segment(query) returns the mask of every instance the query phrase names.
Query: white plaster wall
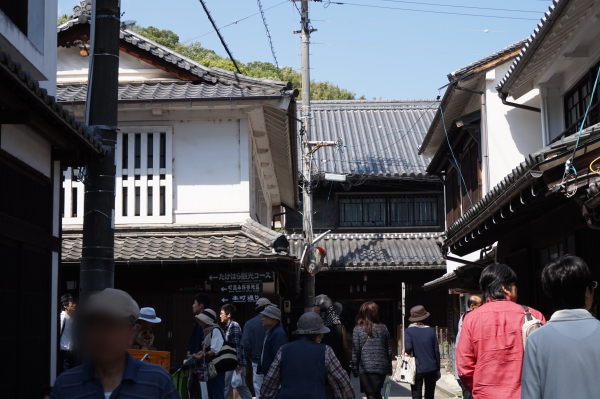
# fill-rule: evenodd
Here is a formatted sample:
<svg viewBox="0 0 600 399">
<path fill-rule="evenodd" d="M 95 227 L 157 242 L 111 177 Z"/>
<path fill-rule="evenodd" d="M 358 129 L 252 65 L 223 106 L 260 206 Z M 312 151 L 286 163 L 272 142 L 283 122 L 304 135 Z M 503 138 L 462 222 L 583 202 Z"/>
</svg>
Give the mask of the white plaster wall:
<svg viewBox="0 0 600 399">
<path fill-rule="evenodd" d="M 249 157 L 247 120 L 231 119 L 229 120 L 197 121 L 183 121 L 173 124 L 173 162 L 174 205 L 175 223 L 190 224 L 209 224 L 242 223 L 249 215 Z"/>
<path fill-rule="evenodd" d="M 44 139 L 25 125 L 1 125 L 0 148 L 1 148 L 22 161 L 48 177 L 51 177 L 51 147 L 49 142 Z"/>
<path fill-rule="evenodd" d="M 49 94 L 54 95 L 56 90 L 56 44 L 57 36 L 56 32 L 57 0 L 29 0 L 28 33 L 21 32 L 0 10 L 0 45 L 3 51 L 10 52 L 13 61 L 21 62 L 24 70 L 30 72 L 33 78 L 41 81 L 40 85 L 48 90 Z"/>
<path fill-rule="evenodd" d="M 495 88 L 508 69 L 511 63 L 505 63 L 486 75 L 486 93 L 489 149 L 490 187 L 492 188 L 502 180 L 519 164 L 524 161 L 525 157 L 543 147 L 543 139 L 540 113 L 517 108 L 503 104 Z M 536 107 L 540 107 L 540 101 L 539 90 L 535 89 L 519 99 L 518 103 L 525 104 Z"/>
<path fill-rule="evenodd" d="M 87 82 L 89 69 L 89 57 L 83 57 L 79 55 L 79 47 L 73 47 L 69 48 L 63 47 L 58 47 L 55 52 L 58 58 L 57 71 L 57 80 L 59 84 L 64 83 L 83 83 Z M 171 80 L 175 79 L 172 75 L 132 56 L 123 52 L 119 52 L 119 81 L 126 82 L 140 81 L 140 82 L 157 79 L 167 79 Z"/>
</svg>

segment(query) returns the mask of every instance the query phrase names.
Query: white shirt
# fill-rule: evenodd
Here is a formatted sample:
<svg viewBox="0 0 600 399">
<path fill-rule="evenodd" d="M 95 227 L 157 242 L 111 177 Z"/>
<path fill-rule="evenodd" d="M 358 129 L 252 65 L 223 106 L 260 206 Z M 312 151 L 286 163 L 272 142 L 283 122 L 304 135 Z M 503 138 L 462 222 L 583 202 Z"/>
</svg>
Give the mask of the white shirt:
<svg viewBox="0 0 600 399">
<path fill-rule="evenodd" d="M 215 328 L 215 329 L 212 330 L 211 335 L 211 340 L 210 349 L 216 354 L 214 355 L 218 354 L 222 347 L 224 343 L 223 334 Z"/>
<path fill-rule="evenodd" d="M 60 315 L 60 324 L 62 332 L 60 339 L 60 350 L 71 351 L 72 349 L 72 318 L 68 315 L 66 311 L 62 311 Z"/>
<path fill-rule="evenodd" d="M 105 399 L 110 399 L 112 392 L 105 392 L 104 395 L 105 395 Z"/>
</svg>

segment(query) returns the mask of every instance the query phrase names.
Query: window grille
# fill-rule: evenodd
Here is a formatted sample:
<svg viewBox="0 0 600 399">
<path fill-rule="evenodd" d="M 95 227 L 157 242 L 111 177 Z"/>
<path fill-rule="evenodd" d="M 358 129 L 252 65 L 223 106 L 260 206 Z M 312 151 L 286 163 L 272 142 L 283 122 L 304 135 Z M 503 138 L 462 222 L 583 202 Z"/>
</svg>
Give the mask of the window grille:
<svg viewBox="0 0 600 399">
<path fill-rule="evenodd" d="M 421 195 L 408 194 L 404 195 L 384 195 L 370 196 L 366 195 L 344 196 L 339 197 L 338 205 L 339 213 L 339 227 L 403 227 L 426 226 L 436 227 L 440 224 L 438 214 L 439 210 L 438 203 L 439 199 L 438 195 Z"/>
<path fill-rule="evenodd" d="M 121 127 L 117 137 L 116 160 L 117 165 L 116 176 L 115 220 L 116 224 L 139 223 L 172 223 L 172 162 L 166 162 L 172 158 L 172 131 L 170 127 Z M 80 182 L 75 181 L 76 172 L 69 168 L 64 174 L 64 215 L 63 224 L 83 224 L 83 213 L 84 185 Z"/>
</svg>

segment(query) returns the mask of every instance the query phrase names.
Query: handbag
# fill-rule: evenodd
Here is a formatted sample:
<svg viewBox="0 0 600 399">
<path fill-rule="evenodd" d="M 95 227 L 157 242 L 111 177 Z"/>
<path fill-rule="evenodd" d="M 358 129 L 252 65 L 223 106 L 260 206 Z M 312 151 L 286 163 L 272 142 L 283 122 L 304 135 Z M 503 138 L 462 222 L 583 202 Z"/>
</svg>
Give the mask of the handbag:
<svg viewBox="0 0 600 399">
<path fill-rule="evenodd" d="M 391 381 L 389 376 L 386 376 L 386 378 L 384 384 L 384 399 L 389 399 L 390 394 L 391 390 Z"/>
<path fill-rule="evenodd" d="M 214 364 L 212 360 L 211 362 L 208 363 L 208 371 L 209 379 L 213 379 L 217 377 L 218 373 Z"/>
<path fill-rule="evenodd" d="M 397 362 L 396 367 L 392 376 L 392 380 L 399 383 L 405 383 L 413 385 L 415 384 L 416 374 L 416 362 L 415 358 L 405 353 L 401 358 L 396 356 Z"/>
<path fill-rule="evenodd" d="M 220 374 L 230 371 L 235 370 L 238 366 L 238 359 L 236 345 L 228 341 L 224 341 L 223 345 L 220 350 L 213 358 L 211 362 L 217 373 Z"/>
</svg>

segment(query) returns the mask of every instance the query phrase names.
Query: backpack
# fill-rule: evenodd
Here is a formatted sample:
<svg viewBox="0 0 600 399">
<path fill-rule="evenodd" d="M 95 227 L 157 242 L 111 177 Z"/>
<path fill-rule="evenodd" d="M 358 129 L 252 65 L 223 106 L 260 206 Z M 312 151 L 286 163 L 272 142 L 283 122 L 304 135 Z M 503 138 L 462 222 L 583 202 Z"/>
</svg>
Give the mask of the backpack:
<svg viewBox="0 0 600 399">
<path fill-rule="evenodd" d="M 522 328 L 522 332 L 523 346 L 525 349 L 527 339 L 532 333 L 545 325 L 539 320 L 531 314 L 529 309 L 527 306 L 521 305 L 524 311 L 524 322 Z"/>
</svg>

